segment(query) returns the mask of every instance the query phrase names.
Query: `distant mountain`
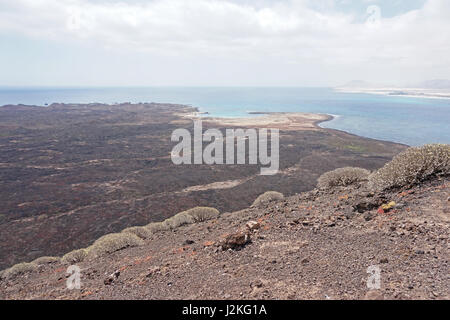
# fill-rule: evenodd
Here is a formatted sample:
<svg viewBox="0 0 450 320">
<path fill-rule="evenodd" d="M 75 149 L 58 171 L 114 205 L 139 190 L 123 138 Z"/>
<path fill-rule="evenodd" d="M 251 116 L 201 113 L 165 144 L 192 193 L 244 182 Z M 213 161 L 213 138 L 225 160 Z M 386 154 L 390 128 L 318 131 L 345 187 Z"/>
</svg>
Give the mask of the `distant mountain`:
<svg viewBox="0 0 450 320">
<path fill-rule="evenodd" d="M 430 80 L 422 82 L 418 85 L 418 87 L 426 89 L 450 89 L 450 80 L 444 79 L 436 79 L 434 80 Z"/>
<path fill-rule="evenodd" d="M 353 80 L 337 88 L 351 88 L 366 89 L 389 88 L 406 88 L 437 89 L 450 89 L 450 80 L 446 79 L 435 79 L 433 80 L 427 80 L 422 82 L 406 84 L 402 86 L 393 85 L 385 84 L 377 84 L 372 83 L 362 80 Z"/>
<path fill-rule="evenodd" d="M 397 87 L 396 85 L 383 83 L 372 83 L 367 81 L 361 80 L 353 80 L 343 85 L 338 87 L 339 88 L 349 88 L 368 89 L 387 88 L 393 88 Z"/>
</svg>

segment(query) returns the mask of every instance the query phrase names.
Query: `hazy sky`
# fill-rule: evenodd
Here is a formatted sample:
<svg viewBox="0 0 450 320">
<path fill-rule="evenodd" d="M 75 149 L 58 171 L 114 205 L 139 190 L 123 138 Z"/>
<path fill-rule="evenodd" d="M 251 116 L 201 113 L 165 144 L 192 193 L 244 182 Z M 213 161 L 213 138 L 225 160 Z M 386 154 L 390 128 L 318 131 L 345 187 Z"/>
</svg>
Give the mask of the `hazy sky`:
<svg viewBox="0 0 450 320">
<path fill-rule="evenodd" d="M 187 0 L 133 0 L 129 1 L 107 0 L 0 0 L 0 85 L 25 86 L 153 86 L 335 86 L 356 79 L 389 84 L 407 84 L 429 79 L 450 78 L 450 0 Z"/>
</svg>

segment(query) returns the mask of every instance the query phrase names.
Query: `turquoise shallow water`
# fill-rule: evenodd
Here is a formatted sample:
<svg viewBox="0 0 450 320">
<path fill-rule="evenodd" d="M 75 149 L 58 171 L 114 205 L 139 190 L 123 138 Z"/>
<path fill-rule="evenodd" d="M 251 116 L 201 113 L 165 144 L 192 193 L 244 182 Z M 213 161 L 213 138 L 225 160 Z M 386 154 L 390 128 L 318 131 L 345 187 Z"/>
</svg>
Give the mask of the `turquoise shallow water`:
<svg viewBox="0 0 450 320">
<path fill-rule="evenodd" d="M 450 143 L 450 100 L 430 99 L 347 93 L 340 93 L 328 88 L 278 88 L 186 87 L 152 87 L 148 88 L 0 88 L 0 105 L 11 104 L 20 104 L 43 105 L 55 102 L 76 103 L 86 103 L 97 102 L 104 103 L 127 102 L 159 102 L 187 104 L 197 107 L 202 111 L 209 112 L 212 116 L 233 117 L 249 116 L 248 111 L 312 112 L 336 115 L 335 119 L 320 125 L 324 127 L 342 130 L 362 136 L 414 145 L 429 143 Z"/>
</svg>

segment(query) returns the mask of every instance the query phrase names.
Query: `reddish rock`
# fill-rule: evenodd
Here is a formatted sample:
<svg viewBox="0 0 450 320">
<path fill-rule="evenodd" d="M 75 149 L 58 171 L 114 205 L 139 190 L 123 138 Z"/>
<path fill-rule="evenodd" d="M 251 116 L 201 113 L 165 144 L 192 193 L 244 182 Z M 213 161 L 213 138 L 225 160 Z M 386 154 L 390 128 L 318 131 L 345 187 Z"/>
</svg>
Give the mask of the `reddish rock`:
<svg viewBox="0 0 450 320">
<path fill-rule="evenodd" d="M 221 241 L 220 240 L 219 245 L 223 250 L 240 248 L 244 246 L 251 241 L 250 236 L 250 234 L 248 230 L 241 230 L 234 233 L 225 235 Z"/>
</svg>

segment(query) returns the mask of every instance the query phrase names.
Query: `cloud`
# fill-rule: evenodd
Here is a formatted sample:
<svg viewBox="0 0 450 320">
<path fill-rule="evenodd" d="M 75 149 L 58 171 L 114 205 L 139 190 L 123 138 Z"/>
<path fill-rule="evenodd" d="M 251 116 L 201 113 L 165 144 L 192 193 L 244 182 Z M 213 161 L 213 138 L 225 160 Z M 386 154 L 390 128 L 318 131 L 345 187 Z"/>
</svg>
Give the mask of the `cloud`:
<svg viewBox="0 0 450 320">
<path fill-rule="evenodd" d="M 334 70 L 333 72 L 345 72 L 346 68 L 360 69 L 369 74 L 377 74 L 377 69 L 388 70 L 392 67 L 399 74 L 413 68 L 432 74 L 437 70 L 450 72 L 450 5 L 448 0 L 428 0 L 423 7 L 387 18 L 383 17 L 383 7 L 380 5 L 381 18 L 376 17 L 376 23 L 369 19 L 357 20 L 354 13 L 338 11 L 336 7 L 350 1 L 319 1 L 303 0 L 281 1 L 170 0 L 135 1 L 41 0 L 20 0 L 10 1 L 0 0 L 0 32 L 24 35 L 38 39 L 68 42 L 87 43 L 117 51 L 148 53 L 155 55 L 184 58 L 189 57 L 214 57 L 234 61 L 280 61 L 284 64 L 301 65 L 316 65 L 318 69 Z M 381 4 L 375 1 L 366 1 L 369 6 Z M 369 13 L 364 10 L 361 14 L 365 19 Z"/>
</svg>

